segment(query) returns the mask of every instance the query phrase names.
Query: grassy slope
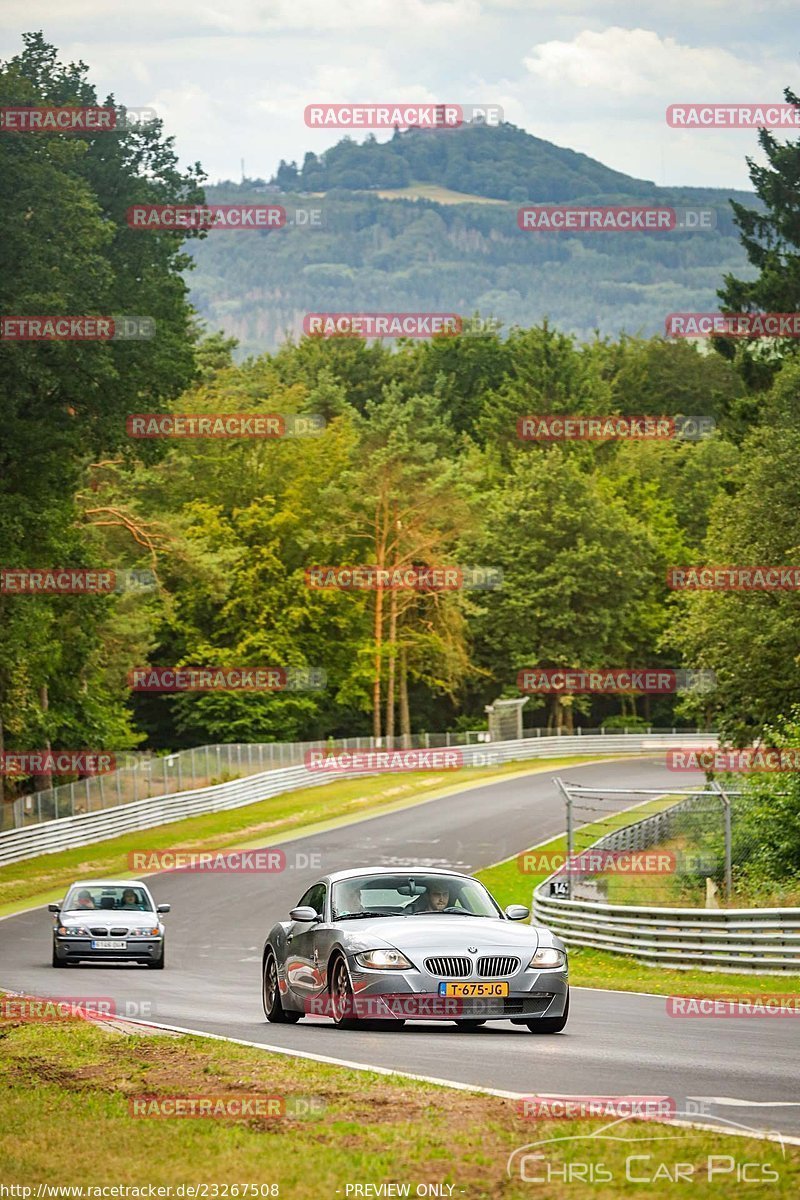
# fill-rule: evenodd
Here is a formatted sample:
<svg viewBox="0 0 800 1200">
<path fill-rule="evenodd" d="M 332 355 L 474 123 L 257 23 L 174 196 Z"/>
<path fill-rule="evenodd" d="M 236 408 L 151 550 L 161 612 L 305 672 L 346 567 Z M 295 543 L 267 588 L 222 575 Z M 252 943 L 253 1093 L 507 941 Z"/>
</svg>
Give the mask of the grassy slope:
<svg viewBox="0 0 800 1200">
<path fill-rule="evenodd" d="M 531 1183 L 506 1179 L 506 1162 L 511 1151 L 537 1140 L 589 1134 L 608 1124 L 605 1120 L 535 1121 L 518 1116 L 516 1102 L 471 1092 L 450 1090 L 415 1081 L 334 1067 L 198 1037 L 131 1036 L 80 1021 L 33 1025 L 0 1019 L 0 1081 L 5 1099 L 0 1110 L 0 1159 L 5 1183 L 110 1184 L 279 1184 L 279 1196 L 293 1200 L 344 1196 L 346 1184 L 410 1183 L 413 1196 L 419 1183 L 454 1183 L 453 1197 L 521 1199 L 533 1195 Z M 654 1185 L 625 1182 L 625 1156 L 653 1153 L 650 1164 L 637 1162 L 640 1176 L 660 1162 L 695 1164 L 696 1177 L 674 1193 L 702 1198 L 725 1194 L 718 1179 L 707 1182 L 707 1155 L 728 1155 L 747 1162 L 768 1164 L 780 1175 L 769 1194 L 789 1197 L 800 1192 L 800 1151 L 789 1145 L 785 1158 L 776 1144 L 629 1120 L 611 1132 L 628 1138 L 667 1137 L 671 1142 L 646 1143 L 566 1141 L 545 1148 L 549 1162 L 604 1163 L 614 1182 L 585 1185 L 556 1182 L 535 1194 L 555 1200 L 590 1194 L 600 1200 L 621 1196 L 653 1200 Z M 136 1118 L 128 1113 L 132 1097 L 219 1096 L 233 1093 L 314 1100 L 314 1119 Z M 442 1056 L 465 1049 L 464 1036 L 449 1025 L 441 1030 Z"/>
</svg>

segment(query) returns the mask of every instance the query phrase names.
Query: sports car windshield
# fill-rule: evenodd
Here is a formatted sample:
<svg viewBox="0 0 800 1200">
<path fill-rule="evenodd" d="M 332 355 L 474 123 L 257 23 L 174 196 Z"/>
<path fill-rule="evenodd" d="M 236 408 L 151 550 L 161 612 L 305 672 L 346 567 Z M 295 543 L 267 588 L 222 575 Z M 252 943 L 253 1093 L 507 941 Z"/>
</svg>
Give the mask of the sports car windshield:
<svg viewBox="0 0 800 1200">
<path fill-rule="evenodd" d="M 494 918 L 500 918 L 500 911 L 486 890 L 474 880 L 460 876 L 428 875 L 424 871 L 393 874 L 365 875 L 333 883 L 332 900 L 333 919 L 396 916 L 432 915 L 437 913 Z"/>
</svg>

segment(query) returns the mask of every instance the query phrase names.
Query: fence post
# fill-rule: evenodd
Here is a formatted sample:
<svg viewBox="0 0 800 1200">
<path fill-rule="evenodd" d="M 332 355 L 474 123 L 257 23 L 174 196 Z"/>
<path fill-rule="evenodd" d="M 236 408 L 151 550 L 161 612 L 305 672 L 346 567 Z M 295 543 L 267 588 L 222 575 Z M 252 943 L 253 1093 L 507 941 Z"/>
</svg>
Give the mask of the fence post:
<svg viewBox="0 0 800 1200">
<path fill-rule="evenodd" d="M 566 803 L 566 827 L 567 849 L 566 873 L 567 891 L 567 898 L 571 898 L 571 862 L 573 855 L 573 835 L 572 812 L 572 803 L 570 793 L 560 777 L 555 779 L 556 785 L 564 796 Z"/>
<path fill-rule="evenodd" d="M 714 780 L 712 785 L 722 801 L 724 811 L 725 883 L 726 897 L 729 903 L 732 898 L 732 826 L 731 803 L 730 799 L 718 781 Z"/>
</svg>

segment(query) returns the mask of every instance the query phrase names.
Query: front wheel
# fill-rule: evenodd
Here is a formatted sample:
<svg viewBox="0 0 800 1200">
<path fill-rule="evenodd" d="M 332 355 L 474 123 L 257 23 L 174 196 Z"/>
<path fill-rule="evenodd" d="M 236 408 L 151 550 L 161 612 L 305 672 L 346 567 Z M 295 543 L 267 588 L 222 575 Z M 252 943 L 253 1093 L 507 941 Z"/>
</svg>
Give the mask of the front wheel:
<svg viewBox="0 0 800 1200">
<path fill-rule="evenodd" d="M 150 969 L 157 969 L 161 970 L 165 968 L 165 943 L 162 947 L 162 955 L 156 960 L 149 960 L 146 966 Z"/>
<path fill-rule="evenodd" d="M 530 1032 L 536 1034 L 554 1034 L 562 1032 L 567 1023 L 569 1012 L 569 994 L 568 994 L 563 1014 L 559 1017 L 547 1018 L 542 1018 L 525 1022 Z"/>
<path fill-rule="evenodd" d="M 262 1003 L 267 1020 L 273 1023 L 295 1023 L 300 1019 L 301 1013 L 286 1011 L 283 1007 L 281 1000 L 276 961 L 274 955 L 270 952 L 264 961 L 262 981 Z"/>
<path fill-rule="evenodd" d="M 328 987 L 329 991 L 331 1016 L 336 1027 L 342 1029 L 353 1029 L 358 1027 L 359 1023 L 352 1015 L 354 1008 L 354 999 L 351 985 L 345 962 L 342 957 L 337 957 L 331 967 Z"/>
<path fill-rule="evenodd" d="M 58 958 L 56 953 L 55 944 L 52 950 L 52 968 L 66 968 L 68 964 L 67 960 L 63 960 Z"/>
</svg>

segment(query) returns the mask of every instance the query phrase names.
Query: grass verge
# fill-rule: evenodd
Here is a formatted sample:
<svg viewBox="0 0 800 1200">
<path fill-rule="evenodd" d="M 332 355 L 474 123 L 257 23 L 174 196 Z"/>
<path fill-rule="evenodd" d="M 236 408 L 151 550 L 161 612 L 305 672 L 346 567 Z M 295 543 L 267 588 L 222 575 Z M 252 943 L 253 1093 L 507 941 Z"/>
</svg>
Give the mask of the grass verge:
<svg viewBox="0 0 800 1200">
<path fill-rule="evenodd" d="M 547 1139 L 570 1138 L 531 1149 L 545 1156 L 526 1165 L 531 1175 L 553 1172 L 553 1180 L 537 1194 L 556 1200 L 589 1194 L 602 1200 L 622 1196 L 652 1200 L 657 1169 L 662 1188 L 671 1181 L 659 1165 L 689 1164 L 692 1179 L 674 1192 L 703 1198 L 726 1193 L 741 1162 L 750 1163 L 749 1179 L 769 1178 L 770 1195 L 795 1196 L 800 1192 L 800 1150 L 796 1147 L 643 1121 L 625 1121 L 608 1132 L 630 1141 L 589 1140 L 608 1120 L 533 1120 L 520 1117 L 516 1101 L 291 1058 L 205 1038 L 131 1035 L 81 1020 L 34 1024 L 0 1018 L 0 1156 L 5 1184 L 108 1186 L 222 1185 L 207 1197 L 278 1195 L 286 1200 L 347 1196 L 347 1185 L 396 1183 L 415 1195 L 420 1184 L 446 1185 L 440 1196 L 520 1200 L 531 1197 L 531 1182 L 505 1176 L 509 1155 L 521 1147 Z M 158 1101 L 177 1096 L 244 1096 L 285 1100 L 287 1110 L 311 1110 L 314 1116 L 227 1118 L 133 1116 L 130 1107 L 135 1098 Z M 465 1047 L 465 1036 L 449 1025 L 440 1029 L 443 1055 Z M 565 1168 L 580 1180 L 604 1171 L 587 1192 L 564 1177 Z M 644 1182 L 626 1180 L 626 1159 L 636 1154 L 634 1175 Z M 348 1195 L 381 1195 L 372 1189 Z"/>
<path fill-rule="evenodd" d="M 495 767 L 385 775 L 338 781 L 269 798 L 241 808 L 194 817 L 85 846 L 14 863 L 0 869 L 0 916 L 57 899 L 76 877 L 129 877 L 128 853 L 173 848 L 204 850 L 262 847 L 285 840 L 288 833 L 304 836 L 341 824 L 419 803 L 468 787 L 481 786 L 503 777 L 543 772 L 565 765 L 611 758 L 616 756 L 588 755 L 584 757 L 540 759 L 532 766 L 518 761 Z"/>
</svg>

